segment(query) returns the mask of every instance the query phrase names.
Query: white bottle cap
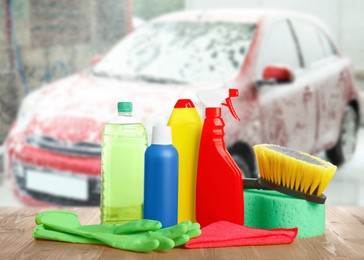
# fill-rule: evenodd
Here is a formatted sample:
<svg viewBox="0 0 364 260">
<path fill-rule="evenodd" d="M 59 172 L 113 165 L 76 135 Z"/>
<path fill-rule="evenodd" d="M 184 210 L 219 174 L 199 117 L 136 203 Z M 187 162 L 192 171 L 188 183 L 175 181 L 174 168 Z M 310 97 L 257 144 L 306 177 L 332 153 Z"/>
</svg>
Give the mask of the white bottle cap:
<svg viewBox="0 0 364 260">
<path fill-rule="evenodd" d="M 168 145 L 172 144 L 172 138 L 171 127 L 169 126 L 155 126 L 153 127 L 152 138 L 152 144 L 164 145 Z"/>
</svg>

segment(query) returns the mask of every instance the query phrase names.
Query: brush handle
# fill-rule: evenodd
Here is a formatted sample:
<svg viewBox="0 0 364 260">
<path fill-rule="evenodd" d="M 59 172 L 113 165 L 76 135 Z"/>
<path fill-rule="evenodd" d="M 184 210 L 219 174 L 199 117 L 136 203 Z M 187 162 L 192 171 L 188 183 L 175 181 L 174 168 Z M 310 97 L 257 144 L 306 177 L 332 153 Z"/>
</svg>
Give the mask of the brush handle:
<svg viewBox="0 0 364 260">
<path fill-rule="evenodd" d="M 243 185 L 244 189 L 255 189 L 270 190 L 270 189 L 260 184 L 260 178 L 244 178 L 243 181 Z"/>
<path fill-rule="evenodd" d="M 247 178 L 243 179 L 244 189 L 254 189 L 271 190 L 275 190 L 277 191 L 296 198 L 319 204 L 324 204 L 326 200 L 326 196 L 323 194 L 319 196 L 313 194 L 309 194 L 298 191 L 288 188 L 272 183 L 260 178 L 255 179 L 253 178 Z"/>
</svg>

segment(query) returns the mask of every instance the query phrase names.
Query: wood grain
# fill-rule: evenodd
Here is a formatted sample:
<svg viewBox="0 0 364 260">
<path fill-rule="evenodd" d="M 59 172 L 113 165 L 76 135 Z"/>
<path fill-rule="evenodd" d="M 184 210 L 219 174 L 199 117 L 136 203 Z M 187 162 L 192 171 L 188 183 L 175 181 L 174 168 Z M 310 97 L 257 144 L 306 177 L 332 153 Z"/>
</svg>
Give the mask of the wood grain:
<svg viewBox="0 0 364 260">
<path fill-rule="evenodd" d="M 297 239 L 290 245 L 258 246 L 200 249 L 190 249 L 178 248 L 165 252 L 137 253 L 120 250 L 100 245 L 84 245 L 32 239 L 32 232 L 35 225 L 35 215 L 47 209 L 37 208 L 0 208 L 0 259 L 144 259 L 194 259 L 241 259 L 248 258 L 283 259 L 351 258 L 364 259 L 364 208 L 327 207 L 326 216 L 326 231 L 323 236 Z M 76 212 L 82 224 L 94 224 L 99 223 L 99 208 L 68 208 L 64 209 Z"/>
</svg>

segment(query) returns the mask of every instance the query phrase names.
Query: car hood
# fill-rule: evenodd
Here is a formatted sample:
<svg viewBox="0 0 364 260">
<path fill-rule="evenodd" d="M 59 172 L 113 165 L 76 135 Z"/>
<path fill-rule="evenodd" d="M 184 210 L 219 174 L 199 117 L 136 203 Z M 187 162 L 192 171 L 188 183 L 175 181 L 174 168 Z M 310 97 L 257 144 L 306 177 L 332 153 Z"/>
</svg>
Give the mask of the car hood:
<svg viewBox="0 0 364 260">
<path fill-rule="evenodd" d="M 162 84 L 148 83 L 140 81 L 124 81 L 113 79 L 98 77 L 89 74 L 81 73 L 69 77 L 44 87 L 38 90 L 38 101 L 33 110 L 32 118 L 25 131 L 27 136 L 34 135 L 40 135 L 52 137 L 61 140 L 79 142 L 87 142 L 100 143 L 101 137 L 101 130 L 106 122 L 117 115 L 117 101 L 133 101 L 133 115 L 137 117 L 150 129 L 152 124 L 161 123 L 166 123 L 176 101 L 180 98 L 189 98 L 196 103 L 196 91 L 205 88 L 211 88 L 211 86 L 172 84 Z"/>
</svg>

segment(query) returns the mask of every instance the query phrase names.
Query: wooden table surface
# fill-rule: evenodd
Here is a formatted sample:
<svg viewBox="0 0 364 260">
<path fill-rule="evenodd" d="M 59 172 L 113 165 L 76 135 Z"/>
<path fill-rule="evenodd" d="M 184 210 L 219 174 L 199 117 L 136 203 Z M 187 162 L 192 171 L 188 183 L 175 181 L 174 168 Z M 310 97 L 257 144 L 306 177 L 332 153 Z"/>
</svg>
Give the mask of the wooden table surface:
<svg viewBox="0 0 364 260">
<path fill-rule="evenodd" d="M 241 259 L 245 258 L 288 259 L 339 258 L 359 258 L 364 259 L 364 208 L 328 207 L 326 213 L 326 231 L 323 236 L 308 238 L 296 238 L 292 244 L 286 245 L 257 246 L 203 249 L 192 249 L 176 248 L 166 252 L 136 253 L 112 248 L 100 245 L 85 245 L 32 239 L 32 231 L 35 226 L 34 221 L 36 214 L 46 210 L 41 208 L 0 208 L 0 259 L 195 259 Z M 82 224 L 94 224 L 99 223 L 99 208 L 67 208 L 77 214 Z"/>
</svg>

